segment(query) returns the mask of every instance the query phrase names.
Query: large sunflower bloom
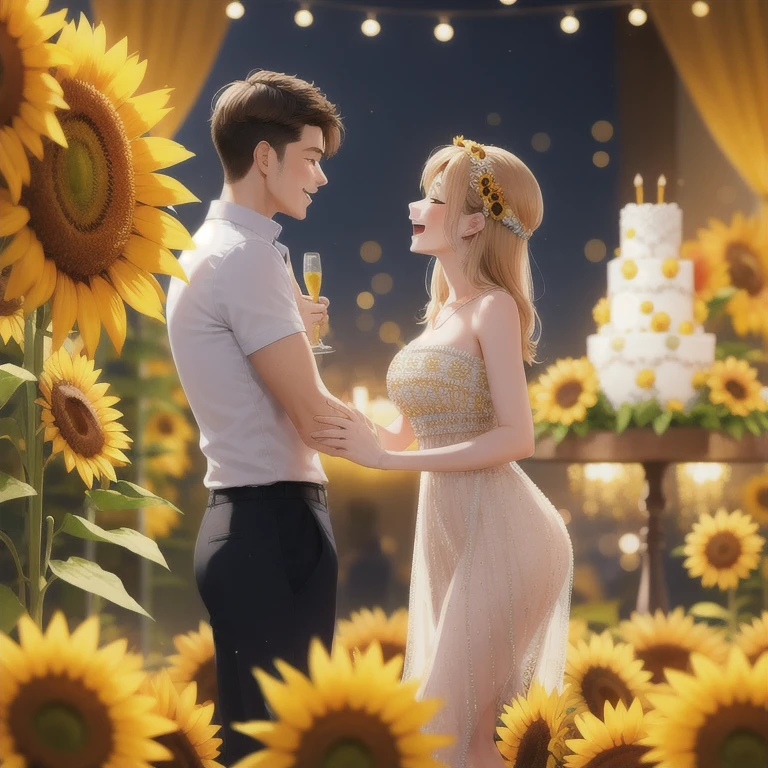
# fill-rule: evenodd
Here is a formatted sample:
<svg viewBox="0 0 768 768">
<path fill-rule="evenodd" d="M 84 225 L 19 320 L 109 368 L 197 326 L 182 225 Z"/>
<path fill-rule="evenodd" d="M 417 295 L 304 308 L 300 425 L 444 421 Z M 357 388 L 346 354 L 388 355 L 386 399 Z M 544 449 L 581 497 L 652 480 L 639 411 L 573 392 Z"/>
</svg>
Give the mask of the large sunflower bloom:
<svg viewBox="0 0 768 768">
<path fill-rule="evenodd" d="M 768 526 L 768 471 L 752 477 L 745 483 L 742 491 L 742 495 L 745 509 L 761 526 Z"/>
<path fill-rule="evenodd" d="M 619 701 L 615 708 L 606 700 L 602 718 L 597 717 L 590 712 L 581 713 L 574 718 L 574 724 L 582 738 L 566 740 L 566 745 L 571 753 L 566 757 L 565 768 L 598 768 L 598 766 L 622 766 L 622 768 L 641 768 L 641 757 L 650 750 L 637 742 L 646 735 L 645 716 L 640 701 L 636 698 L 627 709 L 623 701 Z"/>
<path fill-rule="evenodd" d="M 621 700 L 628 707 L 636 697 L 645 702 L 645 696 L 651 687 L 650 683 L 651 673 L 644 669 L 642 660 L 636 658 L 630 645 L 623 643 L 615 643 L 607 631 L 600 634 L 594 634 L 587 640 L 580 640 L 577 644 L 569 646 L 564 681 L 571 684 L 573 692 L 577 699 L 577 711 L 588 711 L 597 717 L 602 717 L 606 700 L 615 706 Z"/>
<path fill-rule="evenodd" d="M 752 570 L 758 566 L 760 553 L 765 540 L 756 533 L 758 526 L 750 517 L 737 510 L 729 514 L 725 508 L 719 508 L 714 516 L 707 514 L 701 515 L 698 522 L 693 524 L 692 531 L 686 535 L 684 553 L 687 557 L 683 564 L 692 578 L 701 577 L 703 587 L 717 586 L 723 591 L 736 587 L 740 579 L 746 578 Z"/>
<path fill-rule="evenodd" d="M 169 749 L 174 756 L 174 766 L 194 766 L 198 768 L 225 768 L 214 759 L 219 755 L 222 738 L 215 738 L 221 727 L 211 723 L 214 707 L 213 703 L 197 704 L 197 685 L 193 682 L 188 684 L 178 692 L 165 669 L 147 677 L 141 692 L 153 696 L 156 702 L 155 713 L 174 721 L 178 727 L 177 731 L 158 737 L 157 741 Z"/>
<path fill-rule="evenodd" d="M 445 768 L 444 764 L 429 757 L 433 751 L 453 743 L 455 736 L 424 733 L 419 731 L 443 705 L 440 699 L 415 700 L 419 682 L 414 679 L 401 684 L 402 657 L 396 657 L 384 665 L 380 646 L 375 641 L 353 664 L 345 648 L 336 645 L 330 658 L 316 637 L 311 644 L 309 658 L 309 678 L 279 659 L 274 663 L 283 681 L 271 677 L 258 668 L 254 673 L 265 697 L 276 716 L 276 721 L 254 721 L 246 723 L 233 723 L 233 728 L 262 742 L 267 747 L 240 760 L 231 768 L 287 768 L 320 765 L 366 765 L 435 768 Z"/>
<path fill-rule="evenodd" d="M 385 663 L 398 654 L 404 655 L 408 629 L 408 611 L 404 608 L 396 610 L 389 619 L 381 607 L 376 607 L 372 610 L 365 608 L 358 612 L 353 612 L 348 620 L 339 620 L 335 640 L 343 645 L 351 655 L 356 651 L 364 652 L 374 640 L 379 642 Z"/>
<path fill-rule="evenodd" d="M 130 766 L 134 768 L 151 768 L 155 763 L 173 757 L 168 749 L 152 739 L 176 730 L 175 722 L 152 712 L 155 703 L 152 697 L 143 695 L 138 691 L 146 675 L 141 671 L 142 657 L 126 652 L 127 641 L 121 638 L 99 649 L 99 617 L 89 617 L 70 635 L 64 614 L 57 610 L 43 634 L 27 614 L 18 621 L 19 645 L 0 632 L 0 760 L 4 768 L 74 768 L 78 766 Z"/>
<path fill-rule="evenodd" d="M 570 357 L 560 360 L 550 366 L 530 390 L 535 422 L 545 421 L 567 425 L 586 419 L 586 410 L 597 403 L 599 382 L 595 369 L 586 357 L 575 359 Z"/>
<path fill-rule="evenodd" d="M 754 618 L 751 623 L 743 623 L 740 625 L 739 632 L 734 639 L 735 644 L 738 645 L 747 657 L 751 664 L 755 664 L 760 656 L 768 651 L 768 611 L 763 611 L 760 617 Z"/>
<path fill-rule="evenodd" d="M 124 466 L 130 462 L 123 452 L 132 440 L 118 419 L 123 414 L 111 407 L 119 402 L 119 398 L 106 395 L 109 385 L 105 382 L 97 383 L 100 369 L 94 370 L 94 362 L 79 354 L 73 357 L 63 348 L 47 357 L 39 384 L 43 397 L 34 401 L 42 406 L 42 420 L 45 426 L 44 440 L 53 442 L 53 454 L 63 452 L 67 473 L 76 468 L 84 483 L 91 489 L 94 478 L 106 477 L 116 482 L 114 467 Z"/>
<path fill-rule="evenodd" d="M 753 411 L 768 411 L 768 404 L 761 394 L 762 385 L 757 378 L 757 370 L 749 365 L 747 361 L 730 356 L 725 359 L 716 361 L 709 370 L 706 383 L 709 389 L 709 400 L 714 404 L 724 404 L 731 413 L 738 416 L 747 416 Z"/>
<path fill-rule="evenodd" d="M 2 338 L 3 344 L 7 344 L 12 337 L 19 346 L 23 348 L 24 340 L 24 318 L 22 308 L 22 302 L 19 298 L 11 301 L 5 301 L 3 297 L 8 278 L 11 269 L 8 267 L 0 270 L 0 338 Z"/>
<path fill-rule="evenodd" d="M 526 696 L 519 696 L 509 705 L 504 704 L 504 714 L 499 715 L 503 725 L 496 729 L 501 741 L 496 743 L 498 750 L 512 768 L 555 768 L 562 760 L 565 753 L 565 740 L 569 733 L 570 717 L 569 708 L 576 706 L 568 687 L 561 694 L 554 690 L 550 693 L 538 682 L 534 682 Z"/>
<path fill-rule="evenodd" d="M 215 652 L 212 628 L 207 622 L 200 620 L 199 625 L 199 630 L 177 635 L 172 639 L 178 653 L 168 657 L 169 666 L 168 671 L 170 677 L 180 690 L 191 682 L 195 682 L 199 692 L 199 697 L 202 702 L 211 701 L 215 704 L 218 700 L 218 692 L 215 665 Z"/>
<path fill-rule="evenodd" d="M 44 15 L 49 0 L 4 0 L 0 5 L 0 141 L 0 174 L 5 180 L 13 202 L 18 204 L 23 184 L 29 184 L 31 177 L 26 148 L 41 160 L 43 156 L 43 135 L 66 148 L 67 142 L 55 113 L 57 109 L 68 109 L 61 86 L 49 72 L 49 68 L 67 63 L 70 57 L 63 49 L 47 41 L 64 26 L 67 10 L 63 9 L 53 14 Z"/>
<path fill-rule="evenodd" d="M 145 535 L 154 540 L 167 537 L 181 523 L 181 517 L 178 511 L 165 503 L 144 507 L 136 512 L 144 511 L 145 519 Z M 148 478 L 143 481 L 143 487 L 176 505 L 179 498 L 178 488 L 172 484 L 168 484 L 159 489 L 152 480 Z"/>
<path fill-rule="evenodd" d="M 703 655 L 694 654 L 692 658 L 693 674 L 672 670 L 666 672 L 669 685 L 667 690 L 651 693 L 649 697 L 655 709 L 647 724 L 648 735 L 640 742 L 652 748 L 645 758 L 646 762 L 656 761 L 665 768 L 718 768 L 725 766 L 744 768 L 757 768 L 764 765 L 768 754 L 768 653 L 763 654 L 752 667 L 739 647 L 732 647 L 726 665 L 719 665 Z"/>
<path fill-rule="evenodd" d="M 57 43 L 72 56 L 72 62 L 58 66 L 56 76 L 71 110 L 57 113 L 69 148 L 46 143 L 42 160 L 31 160 L 31 187 L 23 191 L 21 201 L 29 209 L 30 223 L 15 236 L 12 270 L 5 299 L 24 297 L 26 313 L 53 297 L 53 349 L 57 350 L 76 322 L 88 355 L 94 356 L 102 324 L 119 354 L 126 336 L 125 303 L 144 314 L 164 322 L 162 302 L 166 296 L 152 272 L 188 279 L 170 249 L 194 248 L 191 237 L 178 220 L 158 208 L 198 200 L 174 178 L 153 172 L 180 162 L 192 154 L 176 143 L 159 137 L 143 137 L 167 112 L 168 89 L 133 96 L 143 80 L 146 64 L 129 55 L 125 38 L 105 52 L 105 31 L 102 24 L 93 29 L 83 15 L 78 26 L 73 21 L 64 28 Z M 43 286 L 32 299 L 26 292 L 40 282 Z"/>
<path fill-rule="evenodd" d="M 690 657 L 693 652 L 699 652 L 719 663 L 724 662 L 727 657 L 729 646 L 720 633 L 703 623 L 695 623 L 693 616 L 686 616 L 683 607 L 678 607 L 668 614 L 659 609 L 652 615 L 633 612 L 630 619 L 621 623 L 619 629 L 622 639 L 632 646 L 636 657 L 643 661 L 645 669 L 652 672 L 652 683 L 664 683 L 664 668 L 672 668 L 686 671 L 690 670 Z"/>
</svg>

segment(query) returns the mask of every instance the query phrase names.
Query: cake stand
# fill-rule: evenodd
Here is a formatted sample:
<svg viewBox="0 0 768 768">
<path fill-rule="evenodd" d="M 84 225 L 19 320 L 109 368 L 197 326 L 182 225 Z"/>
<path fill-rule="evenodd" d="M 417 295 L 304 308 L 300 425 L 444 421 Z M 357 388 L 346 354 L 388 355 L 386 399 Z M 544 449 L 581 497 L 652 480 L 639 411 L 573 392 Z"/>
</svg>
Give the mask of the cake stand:
<svg viewBox="0 0 768 768">
<path fill-rule="evenodd" d="M 659 436 L 650 428 L 630 428 L 620 434 L 608 431 L 594 431 L 583 437 L 569 435 L 558 445 L 550 436 L 539 440 L 532 460 L 577 463 L 605 462 L 642 464 L 648 485 L 647 508 L 647 523 L 641 531 L 641 547 L 642 561 L 636 609 L 639 613 L 653 612 L 657 609 L 670 610 L 662 555 L 664 548 L 662 516 L 666 511 L 666 501 L 662 488 L 663 476 L 669 464 L 689 462 L 747 463 L 768 461 L 768 435 L 756 436 L 748 434 L 737 440 L 722 433 L 700 428 L 674 427 Z"/>
</svg>

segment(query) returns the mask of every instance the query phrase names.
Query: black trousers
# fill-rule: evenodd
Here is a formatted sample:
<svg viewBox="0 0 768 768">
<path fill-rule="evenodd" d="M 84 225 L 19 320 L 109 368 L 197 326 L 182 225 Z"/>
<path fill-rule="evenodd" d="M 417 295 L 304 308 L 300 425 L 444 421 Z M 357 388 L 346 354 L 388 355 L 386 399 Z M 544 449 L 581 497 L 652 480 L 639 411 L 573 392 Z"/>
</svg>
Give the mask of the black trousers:
<svg viewBox="0 0 768 768">
<path fill-rule="evenodd" d="M 219 761 L 227 768 L 246 755 L 263 748 L 263 744 L 230 728 L 232 722 L 273 719 L 251 670 L 256 666 L 279 678 L 272 661 L 278 658 L 307 673 L 310 640 L 317 635 L 330 652 L 335 629 L 338 558 L 323 486 L 314 483 L 280 482 L 275 484 L 212 490 L 197 539 L 194 557 L 195 577 L 200 595 L 209 613 L 214 639 L 218 697 L 217 713 L 222 729 L 217 735 L 224 740 Z"/>
</svg>

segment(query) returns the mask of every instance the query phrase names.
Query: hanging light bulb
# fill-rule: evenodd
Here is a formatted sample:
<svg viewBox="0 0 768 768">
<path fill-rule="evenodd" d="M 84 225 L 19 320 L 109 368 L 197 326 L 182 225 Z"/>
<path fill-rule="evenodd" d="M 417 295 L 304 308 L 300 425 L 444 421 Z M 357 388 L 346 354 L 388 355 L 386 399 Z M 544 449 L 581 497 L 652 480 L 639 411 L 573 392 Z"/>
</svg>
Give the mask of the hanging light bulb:
<svg viewBox="0 0 768 768">
<path fill-rule="evenodd" d="M 313 15 L 307 7 L 303 7 L 295 13 L 294 19 L 296 24 L 301 27 L 307 27 L 311 26 L 314 20 Z"/>
<path fill-rule="evenodd" d="M 235 20 L 242 18 L 245 12 L 245 8 L 240 0 L 234 0 L 226 6 L 225 12 L 228 18 Z"/>
<path fill-rule="evenodd" d="M 644 25 L 648 18 L 647 13 L 643 8 L 638 5 L 630 10 L 628 17 L 629 23 L 637 27 Z"/>
<path fill-rule="evenodd" d="M 708 15 L 710 11 L 710 7 L 708 3 L 703 0 L 696 0 L 696 2 L 693 2 L 691 9 L 693 14 L 698 17 L 702 18 Z"/>
<path fill-rule="evenodd" d="M 365 21 L 364 20 L 361 26 L 361 30 L 363 34 L 369 37 L 373 37 L 379 34 L 381 30 L 381 27 L 374 14 L 369 14 Z"/>
<path fill-rule="evenodd" d="M 573 34 L 579 29 L 580 23 L 572 11 L 570 11 L 561 19 L 560 26 L 562 31 L 568 34 Z"/>
<path fill-rule="evenodd" d="M 452 39 L 454 35 L 454 30 L 448 18 L 442 17 L 434 29 L 434 35 L 439 42 L 446 42 Z"/>
<path fill-rule="evenodd" d="M 501 4 L 506 6 L 510 6 L 515 4 L 518 0 L 500 0 Z"/>
</svg>

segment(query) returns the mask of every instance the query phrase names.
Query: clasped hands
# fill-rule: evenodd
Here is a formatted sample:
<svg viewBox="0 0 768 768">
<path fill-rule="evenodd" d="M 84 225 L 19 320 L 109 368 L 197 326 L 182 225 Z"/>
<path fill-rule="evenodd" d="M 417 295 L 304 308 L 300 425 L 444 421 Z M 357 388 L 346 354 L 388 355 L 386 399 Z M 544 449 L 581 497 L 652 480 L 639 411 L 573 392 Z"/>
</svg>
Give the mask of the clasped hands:
<svg viewBox="0 0 768 768">
<path fill-rule="evenodd" d="M 326 448 L 324 452 L 330 455 L 343 457 L 363 466 L 378 469 L 383 468 L 386 451 L 381 447 L 377 434 L 376 425 L 364 414 L 349 404 L 346 410 L 341 408 L 334 401 L 326 400 L 329 407 L 341 415 L 335 416 L 315 415 L 314 420 L 320 424 L 329 425 L 332 429 L 321 429 L 311 433 L 311 437 Z"/>
</svg>

